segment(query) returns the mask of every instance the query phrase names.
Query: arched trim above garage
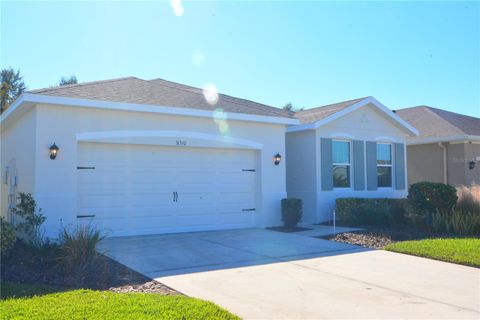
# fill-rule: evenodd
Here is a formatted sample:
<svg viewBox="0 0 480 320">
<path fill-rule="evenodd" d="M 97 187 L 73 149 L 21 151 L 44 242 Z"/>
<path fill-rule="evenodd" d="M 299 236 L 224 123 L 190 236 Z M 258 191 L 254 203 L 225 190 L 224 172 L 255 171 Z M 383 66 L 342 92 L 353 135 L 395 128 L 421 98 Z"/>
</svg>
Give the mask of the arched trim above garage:
<svg viewBox="0 0 480 320">
<path fill-rule="evenodd" d="M 186 147 L 234 148 L 251 149 L 255 149 L 259 150 L 263 148 L 262 144 L 254 141 L 219 135 L 215 135 L 196 132 L 184 131 L 160 130 L 125 130 L 121 131 L 105 131 L 78 133 L 76 135 L 77 141 L 111 143 L 160 145 Z"/>
</svg>

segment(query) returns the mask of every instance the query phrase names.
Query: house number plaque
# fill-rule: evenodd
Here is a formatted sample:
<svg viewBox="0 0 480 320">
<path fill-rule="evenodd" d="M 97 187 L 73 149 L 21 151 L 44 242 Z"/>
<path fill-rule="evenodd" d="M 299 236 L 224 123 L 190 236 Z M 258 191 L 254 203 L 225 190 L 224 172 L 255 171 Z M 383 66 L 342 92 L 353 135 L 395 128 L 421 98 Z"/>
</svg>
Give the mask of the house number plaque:
<svg viewBox="0 0 480 320">
<path fill-rule="evenodd" d="M 176 146 L 185 146 L 187 145 L 187 141 L 185 140 L 176 140 Z"/>
</svg>

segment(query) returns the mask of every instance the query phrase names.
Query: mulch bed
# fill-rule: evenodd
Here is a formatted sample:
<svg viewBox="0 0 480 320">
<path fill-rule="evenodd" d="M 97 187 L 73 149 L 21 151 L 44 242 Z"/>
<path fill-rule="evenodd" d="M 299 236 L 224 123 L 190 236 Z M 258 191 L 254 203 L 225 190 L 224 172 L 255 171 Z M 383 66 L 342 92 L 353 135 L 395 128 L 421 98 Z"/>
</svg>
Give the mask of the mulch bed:
<svg viewBox="0 0 480 320">
<path fill-rule="evenodd" d="M 272 227 L 266 228 L 266 229 L 274 231 L 282 232 L 286 233 L 299 232 L 303 231 L 312 230 L 311 228 L 297 227 L 299 226 L 293 227 L 277 226 L 279 227 Z"/>
<path fill-rule="evenodd" d="M 324 237 L 321 237 L 324 239 L 362 246 L 367 248 L 382 249 L 386 246 L 395 242 L 428 238 L 435 236 L 434 234 L 418 231 L 414 231 L 406 229 L 397 229 L 381 228 L 367 227 L 366 229 L 353 232 L 341 233 Z"/>
<path fill-rule="evenodd" d="M 100 255 L 88 266 L 81 270 L 67 270 L 59 263 L 58 254 L 58 250 L 53 245 L 43 249 L 33 250 L 22 242 L 18 241 L 13 248 L 2 257 L 0 275 L 2 281 L 6 281 L 59 286 L 75 289 L 111 290 L 117 292 L 140 292 L 157 293 L 165 295 L 174 295 L 180 293 L 133 270 L 111 259 L 104 255 Z"/>
</svg>

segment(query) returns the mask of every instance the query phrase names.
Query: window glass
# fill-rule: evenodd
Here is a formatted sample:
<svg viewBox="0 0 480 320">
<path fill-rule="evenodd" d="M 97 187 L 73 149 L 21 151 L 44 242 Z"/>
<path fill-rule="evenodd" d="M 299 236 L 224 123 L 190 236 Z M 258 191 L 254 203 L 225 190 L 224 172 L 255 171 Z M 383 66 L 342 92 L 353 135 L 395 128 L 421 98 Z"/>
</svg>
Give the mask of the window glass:
<svg viewBox="0 0 480 320">
<path fill-rule="evenodd" d="M 389 144 L 377 144 L 377 164 L 391 164 L 392 162 L 391 149 L 391 145 Z"/>
<path fill-rule="evenodd" d="M 381 166 L 379 167 L 378 168 L 378 187 L 391 187 L 392 185 L 392 167 L 390 166 Z"/>
<path fill-rule="evenodd" d="M 336 188 L 346 188 L 350 187 L 350 166 L 346 165 L 334 165 L 333 168 L 333 186 Z"/>
<path fill-rule="evenodd" d="M 333 184 L 334 188 L 350 188 L 350 141 L 344 141 L 334 140 L 332 141 L 333 175 Z"/>
<path fill-rule="evenodd" d="M 332 155 L 333 159 L 333 163 L 349 163 L 350 161 L 350 143 L 347 141 L 333 141 L 332 144 L 333 150 Z"/>
</svg>

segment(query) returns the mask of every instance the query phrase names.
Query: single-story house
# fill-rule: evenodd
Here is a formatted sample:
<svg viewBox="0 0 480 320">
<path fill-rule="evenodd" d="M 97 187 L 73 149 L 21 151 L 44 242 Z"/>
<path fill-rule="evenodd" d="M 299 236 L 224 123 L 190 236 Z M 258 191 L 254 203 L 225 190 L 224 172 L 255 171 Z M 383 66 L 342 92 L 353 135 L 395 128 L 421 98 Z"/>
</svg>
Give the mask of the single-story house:
<svg viewBox="0 0 480 320">
<path fill-rule="evenodd" d="M 389 198 L 402 198 L 407 196 L 406 138 L 418 134 L 417 130 L 373 97 L 366 97 L 302 111 L 295 113 L 301 124 L 288 126 L 286 136 L 287 196 L 304 199 L 304 222 L 311 223 L 328 221 L 333 218 L 335 199 L 346 197 Z"/>
<path fill-rule="evenodd" d="M 441 182 L 456 186 L 462 185 L 469 186 L 476 184 L 480 185 L 480 119 L 427 106 L 419 106 L 395 111 L 400 117 L 419 130 L 419 135 L 407 138 L 408 150 L 408 183 L 413 183 L 421 181 Z"/>
<path fill-rule="evenodd" d="M 280 224 L 280 200 L 286 196 L 285 145 L 285 126 L 298 124 L 292 113 L 265 105 L 216 93 L 213 89 L 203 90 L 159 79 L 148 81 L 132 77 L 124 78 L 35 90 L 22 94 L 1 116 L 1 120 L 2 216 L 8 216 L 19 192 L 32 193 L 46 218 L 45 227 L 47 236 L 56 237 L 61 228 L 83 224 L 92 224 L 114 236 L 271 226 Z"/>
</svg>

